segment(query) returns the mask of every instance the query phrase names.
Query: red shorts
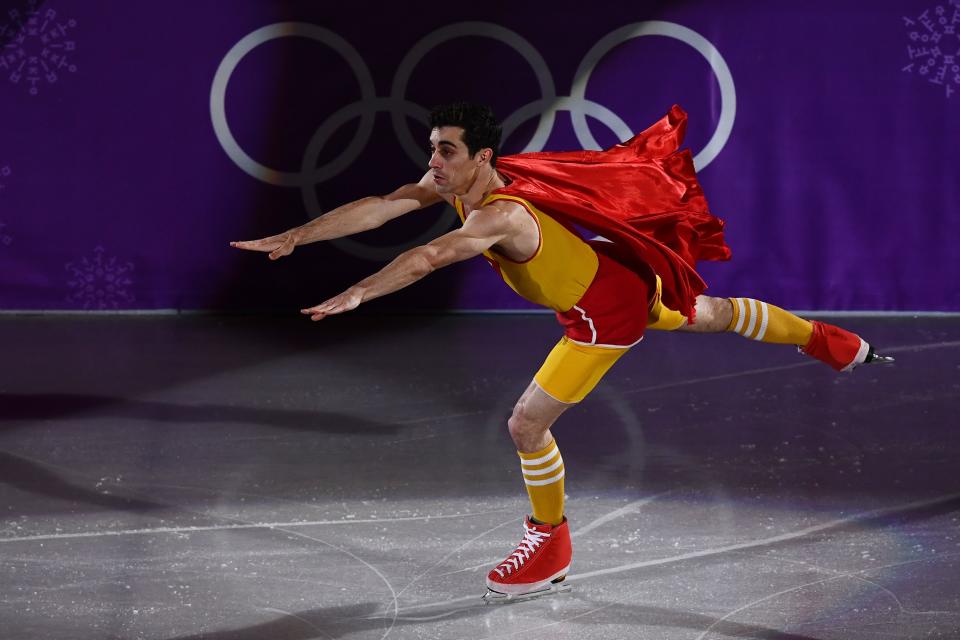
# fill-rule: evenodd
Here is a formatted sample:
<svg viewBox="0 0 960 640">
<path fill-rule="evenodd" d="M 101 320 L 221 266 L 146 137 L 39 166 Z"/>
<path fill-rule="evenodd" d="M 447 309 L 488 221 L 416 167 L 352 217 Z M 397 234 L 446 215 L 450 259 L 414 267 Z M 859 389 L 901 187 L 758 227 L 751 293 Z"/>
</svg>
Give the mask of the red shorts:
<svg viewBox="0 0 960 640">
<path fill-rule="evenodd" d="M 597 250 L 599 265 L 596 275 L 581 299 L 567 312 L 556 314 L 567 338 L 580 344 L 620 348 L 633 346 L 641 340 L 647 324 L 651 285 L 639 275 L 603 253 L 601 248 L 591 243 Z"/>
</svg>

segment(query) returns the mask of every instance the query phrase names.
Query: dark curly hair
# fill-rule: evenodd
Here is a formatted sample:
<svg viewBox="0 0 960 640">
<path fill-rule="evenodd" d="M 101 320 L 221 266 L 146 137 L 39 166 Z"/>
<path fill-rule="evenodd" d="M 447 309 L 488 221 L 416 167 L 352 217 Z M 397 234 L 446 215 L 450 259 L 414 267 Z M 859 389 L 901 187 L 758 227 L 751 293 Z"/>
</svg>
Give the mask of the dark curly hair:
<svg viewBox="0 0 960 640">
<path fill-rule="evenodd" d="M 469 154 L 473 156 L 484 148 L 491 148 L 493 152 L 490 162 L 493 167 L 499 152 L 502 129 L 489 106 L 463 102 L 450 103 L 433 108 L 430 114 L 430 129 L 448 126 L 456 126 L 464 129 L 463 140 L 468 149 Z"/>
</svg>

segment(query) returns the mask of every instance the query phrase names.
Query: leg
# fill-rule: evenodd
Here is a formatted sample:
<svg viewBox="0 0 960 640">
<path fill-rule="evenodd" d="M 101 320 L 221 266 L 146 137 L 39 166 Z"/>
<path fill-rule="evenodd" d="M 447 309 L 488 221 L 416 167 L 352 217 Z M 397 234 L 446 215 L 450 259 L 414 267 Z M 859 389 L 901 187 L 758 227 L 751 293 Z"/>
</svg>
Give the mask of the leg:
<svg viewBox="0 0 960 640">
<path fill-rule="evenodd" d="M 814 328 L 810 322 L 776 306 L 760 301 L 742 298 L 721 298 L 701 295 L 696 298 L 695 309 L 695 323 L 681 325 L 677 330 L 686 332 L 705 333 L 735 332 L 745 337 L 764 342 L 779 344 L 789 344 L 803 347 L 809 342 Z"/>
<path fill-rule="evenodd" d="M 727 331 L 733 320 L 733 307 L 729 299 L 701 295 L 696 298 L 695 307 L 695 321 L 692 325 L 685 322 L 676 329 L 680 331 L 700 333 L 717 333 Z"/>
<path fill-rule="evenodd" d="M 563 466 L 557 446 L 550 432 L 551 426 L 566 409 L 581 401 L 590 392 L 609 369 L 629 349 L 623 348 L 608 348 L 579 344 L 564 336 L 552 350 L 529 386 L 516 404 L 507 426 L 520 456 L 535 521 L 559 525 L 563 520 Z"/>
<path fill-rule="evenodd" d="M 696 322 L 686 330 L 696 331 L 700 321 L 699 313 L 702 305 L 706 321 L 703 331 L 732 331 L 746 338 L 769 343 L 796 345 L 800 351 L 825 363 L 838 371 L 849 371 L 861 364 L 877 361 L 892 361 L 892 359 L 877 355 L 867 342 L 855 334 L 836 326 L 818 321 L 809 321 L 769 303 L 748 298 L 719 299 L 700 295 L 696 302 L 698 313 Z"/>
<path fill-rule="evenodd" d="M 649 307 L 647 329 L 704 333 L 716 333 L 728 331 L 734 319 L 732 301 L 728 299 L 701 295 L 696 298 L 695 305 L 694 323 L 688 323 L 687 318 L 678 312 L 665 306 L 661 301 L 662 282 L 657 276 L 655 289 L 652 293 Z"/>
<path fill-rule="evenodd" d="M 558 401 L 541 390 L 536 382 L 532 382 L 516 404 L 512 415 L 508 421 L 508 428 L 521 460 L 521 468 L 532 509 L 532 521 L 539 524 L 558 525 L 564 521 L 564 484 L 565 470 L 559 449 L 550 432 L 550 428 L 554 422 L 571 404 Z"/>
<path fill-rule="evenodd" d="M 508 423 L 509 432 L 518 451 L 524 453 L 532 453 L 540 450 L 547 446 L 552 439 L 549 429 L 556 420 L 566 409 L 571 408 L 572 404 L 558 401 L 541 390 L 535 381 L 532 381 L 515 405 Z"/>
<path fill-rule="evenodd" d="M 848 371 L 861 364 L 875 362 L 891 362 L 892 358 L 877 355 L 870 345 L 857 335 L 836 326 L 818 321 L 808 321 L 785 310 L 765 302 L 747 298 L 718 298 L 702 295 L 697 297 L 695 305 L 695 323 L 689 324 L 681 314 L 664 306 L 660 298 L 659 279 L 649 315 L 652 321 L 647 328 L 698 333 L 734 332 L 744 337 L 768 343 L 795 345 L 803 352 L 829 365 L 839 371 Z"/>
<path fill-rule="evenodd" d="M 509 432 L 517 448 L 524 480 L 532 508 L 532 516 L 524 521 L 524 537 L 517 549 L 487 575 L 487 587 L 497 594 L 518 595 L 541 591 L 562 580 L 569 569 L 572 553 L 568 526 L 564 514 L 564 469 L 562 457 L 550 430 L 557 418 L 588 394 L 604 374 L 628 349 L 581 345 L 564 337 L 553 349 L 531 383 L 516 404 L 508 423 Z"/>
</svg>

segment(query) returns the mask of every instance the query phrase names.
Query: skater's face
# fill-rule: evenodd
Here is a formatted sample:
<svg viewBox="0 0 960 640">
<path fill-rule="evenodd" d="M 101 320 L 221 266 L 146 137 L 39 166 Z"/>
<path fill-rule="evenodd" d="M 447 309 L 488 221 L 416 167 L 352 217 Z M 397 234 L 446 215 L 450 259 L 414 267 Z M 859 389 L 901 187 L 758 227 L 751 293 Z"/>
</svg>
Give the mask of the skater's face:
<svg viewBox="0 0 960 640">
<path fill-rule="evenodd" d="M 475 154 L 471 155 L 463 139 L 464 128 L 452 126 L 433 128 L 430 137 L 430 158 L 429 165 L 438 193 L 464 194 L 474 182 L 481 167 L 488 163 L 492 153 L 492 149 L 481 149 Z"/>
</svg>

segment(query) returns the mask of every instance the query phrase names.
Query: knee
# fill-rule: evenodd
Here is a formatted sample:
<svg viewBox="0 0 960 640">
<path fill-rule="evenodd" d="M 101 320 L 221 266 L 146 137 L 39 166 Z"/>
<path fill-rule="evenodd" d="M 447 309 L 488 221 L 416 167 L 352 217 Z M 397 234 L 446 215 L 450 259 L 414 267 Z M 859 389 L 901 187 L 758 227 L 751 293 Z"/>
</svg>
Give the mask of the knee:
<svg viewBox="0 0 960 640">
<path fill-rule="evenodd" d="M 701 295 L 696 298 L 696 312 L 694 324 L 680 328 L 688 331 L 697 332 L 722 332 L 726 330 L 732 319 L 733 314 L 732 305 L 729 299 Z"/>
<path fill-rule="evenodd" d="M 533 446 L 541 440 L 545 431 L 549 429 L 549 425 L 542 424 L 526 411 L 523 401 L 516 403 L 512 414 L 507 423 L 508 429 L 511 437 L 519 450 L 526 450 Z"/>
<path fill-rule="evenodd" d="M 530 431 L 532 422 L 525 412 L 522 402 L 515 405 L 512 413 L 507 423 L 509 433 L 515 442 L 521 437 Z"/>
<path fill-rule="evenodd" d="M 712 298 L 714 311 L 713 316 L 714 330 L 718 332 L 726 331 L 730 325 L 733 319 L 733 301 L 729 298 Z"/>
</svg>

